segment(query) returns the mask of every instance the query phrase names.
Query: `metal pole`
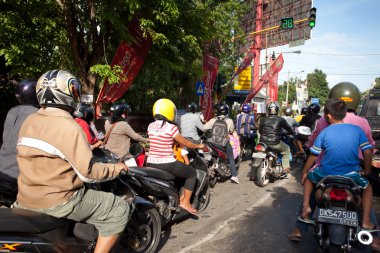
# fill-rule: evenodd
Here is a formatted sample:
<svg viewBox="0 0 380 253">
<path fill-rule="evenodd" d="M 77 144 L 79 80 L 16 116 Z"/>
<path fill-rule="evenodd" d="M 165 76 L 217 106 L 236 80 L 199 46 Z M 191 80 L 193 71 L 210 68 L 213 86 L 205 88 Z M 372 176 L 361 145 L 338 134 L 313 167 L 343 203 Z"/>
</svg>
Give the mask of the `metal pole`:
<svg viewBox="0 0 380 253">
<path fill-rule="evenodd" d="M 256 84 L 259 80 L 260 65 L 260 61 L 261 41 L 261 34 L 256 34 L 254 37 L 254 43 L 253 48 L 255 53 L 254 62 L 253 84 L 251 88 L 252 89 L 254 89 Z M 263 0 L 259 0 L 257 1 L 256 12 L 256 31 L 258 31 L 262 29 L 262 22 L 263 4 Z"/>
<path fill-rule="evenodd" d="M 288 99 L 289 85 L 290 71 L 288 71 L 288 79 L 287 83 L 286 96 L 286 108 L 288 105 Z"/>
</svg>

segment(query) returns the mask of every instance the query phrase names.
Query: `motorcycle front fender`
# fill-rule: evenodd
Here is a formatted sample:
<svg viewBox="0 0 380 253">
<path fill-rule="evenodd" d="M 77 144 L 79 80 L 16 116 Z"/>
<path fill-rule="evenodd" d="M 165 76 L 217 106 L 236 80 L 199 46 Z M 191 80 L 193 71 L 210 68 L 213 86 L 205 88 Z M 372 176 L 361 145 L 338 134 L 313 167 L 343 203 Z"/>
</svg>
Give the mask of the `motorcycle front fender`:
<svg viewBox="0 0 380 253">
<path fill-rule="evenodd" d="M 147 209 L 155 208 L 155 205 L 149 201 L 141 197 L 137 196 L 135 196 L 134 203 L 136 207 L 136 208 L 138 211 L 143 210 L 149 210 Z"/>
<path fill-rule="evenodd" d="M 253 159 L 252 163 L 252 167 L 258 168 L 264 160 L 265 159 L 260 158 L 257 158 Z"/>
</svg>

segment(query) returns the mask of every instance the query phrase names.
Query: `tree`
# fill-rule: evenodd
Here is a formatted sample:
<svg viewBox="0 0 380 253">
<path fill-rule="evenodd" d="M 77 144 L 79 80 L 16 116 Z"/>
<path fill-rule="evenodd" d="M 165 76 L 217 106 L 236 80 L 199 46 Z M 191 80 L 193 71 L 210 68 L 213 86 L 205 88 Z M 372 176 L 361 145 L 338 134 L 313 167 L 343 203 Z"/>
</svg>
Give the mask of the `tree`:
<svg viewBox="0 0 380 253">
<path fill-rule="evenodd" d="M 292 101 L 296 101 L 296 89 L 297 85 L 300 81 L 301 80 L 297 77 L 291 77 L 289 80 L 284 82 L 283 85 L 279 85 L 278 90 L 278 100 L 281 104 L 281 102 L 286 102 L 286 95 L 287 85 L 289 82 L 288 99 L 288 105 L 290 105 L 294 102 Z"/>
<path fill-rule="evenodd" d="M 319 103 L 320 105 L 324 105 L 324 104 L 328 98 L 328 95 L 330 90 L 328 86 L 328 83 L 326 79 L 326 75 L 322 70 L 316 69 L 315 69 L 313 73 L 309 73 L 307 76 L 307 82 L 309 98 L 319 98 Z"/>
<path fill-rule="evenodd" d="M 49 0 L 45 1 L 35 0 L 3 0 L 0 4 L 0 19 L 4 25 L 1 26 L 0 54 L 5 56 L 8 66 L 12 66 L 12 74 L 23 76 L 38 76 L 51 68 L 63 68 L 69 70 L 79 78 L 82 83 L 84 93 L 93 94 L 94 87 L 96 82 L 95 74 L 90 71 L 91 67 L 98 64 L 108 64 L 121 40 L 129 42 L 133 40 L 127 31 L 128 24 L 133 17 L 139 17 L 140 27 L 146 36 L 151 36 L 153 41 L 153 47 L 147 60 L 134 86 L 144 85 L 143 90 L 149 88 L 160 94 L 167 94 L 168 88 L 181 92 L 201 76 L 201 62 L 202 53 L 206 50 L 221 58 L 221 67 L 222 71 L 232 70 L 231 64 L 239 57 L 233 44 L 230 40 L 233 32 L 239 30 L 239 19 L 243 12 L 245 6 L 236 0 L 195 0 L 191 1 L 177 0 L 160 0 L 154 1 L 142 0 Z"/>
<path fill-rule="evenodd" d="M 380 77 L 376 77 L 374 83 L 375 81 L 375 84 L 373 88 L 380 88 Z"/>
</svg>

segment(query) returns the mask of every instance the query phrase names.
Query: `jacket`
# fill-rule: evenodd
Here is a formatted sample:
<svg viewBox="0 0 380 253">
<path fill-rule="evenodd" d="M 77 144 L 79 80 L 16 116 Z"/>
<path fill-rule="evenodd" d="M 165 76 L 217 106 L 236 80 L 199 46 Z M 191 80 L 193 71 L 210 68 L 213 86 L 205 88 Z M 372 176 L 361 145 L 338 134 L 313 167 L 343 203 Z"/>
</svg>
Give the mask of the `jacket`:
<svg viewBox="0 0 380 253">
<path fill-rule="evenodd" d="M 295 134 L 295 133 L 291 126 L 289 126 L 285 119 L 279 116 L 275 115 L 270 115 L 260 119 L 259 131 L 260 135 L 260 142 L 262 142 L 273 145 L 277 144 L 280 142 L 283 132 L 283 130 L 285 130 L 290 134 L 296 135 Z"/>
<path fill-rule="evenodd" d="M 21 126 L 17 148 L 18 153 L 17 160 L 20 170 L 20 174 L 18 178 L 18 191 L 17 200 L 20 205 L 27 208 L 50 208 L 67 202 L 77 191 L 83 187 L 84 183 L 98 182 L 110 180 L 118 176 L 120 172 L 124 168 L 124 164 L 113 164 L 97 163 L 92 160 L 92 152 L 85 134 L 80 126 L 76 122 L 69 113 L 61 109 L 47 107 L 49 108 L 43 108 L 28 117 Z"/>
</svg>

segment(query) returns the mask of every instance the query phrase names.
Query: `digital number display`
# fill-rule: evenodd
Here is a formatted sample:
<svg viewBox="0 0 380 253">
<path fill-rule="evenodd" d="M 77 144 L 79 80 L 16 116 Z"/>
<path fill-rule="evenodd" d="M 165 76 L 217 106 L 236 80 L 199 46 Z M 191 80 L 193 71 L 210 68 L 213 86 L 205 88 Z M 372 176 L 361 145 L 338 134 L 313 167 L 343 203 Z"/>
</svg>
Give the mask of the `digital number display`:
<svg viewBox="0 0 380 253">
<path fill-rule="evenodd" d="M 279 26 L 283 29 L 290 29 L 294 28 L 293 18 L 282 18 L 281 21 L 281 26 Z"/>
</svg>

